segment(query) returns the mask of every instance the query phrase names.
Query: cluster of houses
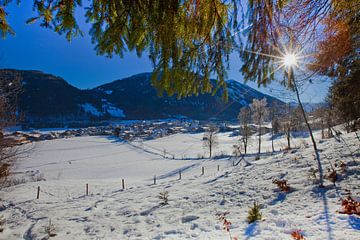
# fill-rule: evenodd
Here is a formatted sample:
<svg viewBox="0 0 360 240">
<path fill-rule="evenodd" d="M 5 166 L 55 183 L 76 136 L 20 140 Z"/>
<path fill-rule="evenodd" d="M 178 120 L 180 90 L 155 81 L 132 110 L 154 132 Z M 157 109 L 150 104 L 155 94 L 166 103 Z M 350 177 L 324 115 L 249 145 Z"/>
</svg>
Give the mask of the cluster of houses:
<svg viewBox="0 0 360 240">
<path fill-rule="evenodd" d="M 206 130 L 202 127 L 198 121 L 193 121 L 189 122 L 185 121 L 143 121 L 139 122 L 129 125 L 119 125 L 115 127 L 114 131 L 114 135 L 115 135 L 122 139 L 132 141 L 130 140 L 139 139 L 150 140 L 178 133 L 197 132 L 202 132 Z"/>
<path fill-rule="evenodd" d="M 24 132 L 20 131 L 14 132 L 6 136 L 13 138 L 17 144 L 23 144 L 32 142 L 65 138 L 83 136 L 115 136 L 121 139 L 129 141 L 137 139 L 142 139 L 147 140 L 154 139 L 177 133 L 200 133 L 206 131 L 208 124 L 196 121 L 167 120 L 169 121 L 137 121 L 126 123 L 116 124 L 105 126 L 90 127 L 78 129 L 70 129 L 63 131 L 49 131 L 47 132 L 31 131 Z M 218 128 L 225 130 L 223 125 Z"/>
<path fill-rule="evenodd" d="M 71 129 L 63 131 L 55 131 L 43 132 L 35 131 L 27 132 L 17 131 L 7 135 L 7 137 L 13 138 L 17 144 L 21 145 L 26 143 L 33 142 L 48 140 L 58 139 L 65 138 L 81 136 L 104 135 L 112 135 L 112 131 L 110 127 L 90 127 L 88 128 L 84 128 L 73 130 Z"/>
</svg>

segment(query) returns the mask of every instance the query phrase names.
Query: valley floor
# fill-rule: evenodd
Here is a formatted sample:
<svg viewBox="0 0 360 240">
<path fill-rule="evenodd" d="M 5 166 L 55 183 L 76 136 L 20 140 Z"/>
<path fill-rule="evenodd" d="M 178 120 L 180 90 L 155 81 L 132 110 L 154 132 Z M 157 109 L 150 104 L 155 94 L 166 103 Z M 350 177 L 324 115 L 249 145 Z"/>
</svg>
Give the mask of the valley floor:
<svg viewBox="0 0 360 240">
<path fill-rule="evenodd" d="M 348 146 L 341 140 L 329 139 L 321 140 L 319 144 L 320 152 L 325 172 L 330 163 L 344 161 L 347 165 L 346 172 L 340 175 L 335 188 L 332 183 L 326 180 L 324 189 L 319 189 L 309 176 L 309 169 L 317 167 L 308 138 L 294 138 L 294 150 L 288 152 L 278 151 L 270 154 L 271 142 L 268 135 L 264 136 L 263 154 L 259 160 L 255 160 L 255 154 L 249 154 L 236 167 L 232 164 L 238 160 L 230 156 L 237 138 L 230 137 L 230 133 L 222 133 L 219 137 L 219 144 L 216 153 L 225 157 L 214 160 L 202 159 L 207 154 L 202 147 L 202 134 L 179 134 L 144 142 L 140 141 L 129 143 L 106 137 L 82 137 L 39 142 L 28 157 L 17 162 L 15 178 L 25 177 L 28 182 L 0 190 L 0 215 L 5 217 L 4 231 L 0 235 L 0 239 L 47 239 L 45 228 L 51 220 L 55 227 L 53 239 L 229 239 L 229 235 L 223 228 L 222 224 L 216 217 L 217 213 L 228 212 L 227 218 L 231 223 L 230 235 L 239 239 L 292 239 L 291 234 L 294 230 L 300 230 L 306 239 L 333 240 L 360 240 L 360 216 L 351 216 L 338 213 L 341 208 L 340 197 L 345 197 L 346 190 L 351 190 L 353 197 L 360 197 L 360 185 L 359 142 L 353 133 L 342 135 Z M 255 200 L 261 205 L 262 221 L 250 224 L 246 222 L 248 211 Z M 271 182 L 274 178 L 287 180 L 292 190 L 286 194 L 282 192 Z M 169 191 L 169 204 L 163 205 L 158 197 L 159 192 Z M 275 141 L 275 150 L 284 149 L 286 140 L 278 137 Z M 254 153 L 257 148 L 257 141 L 254 137 L 250 153 Z M 40 186 L 40 199 L 36 199 L 37 187 Z M 89 195 L 84 194 L 86 183 L 89 187 Z M 121 179 L 125 179 L 125 190 L 122 189 Z M 47 181 L 29 181 L 36 179 L 43 178 Z M 157 184 L 153 184 L 154 174 L 157 178 Z M 355 158 L 351 156 L 349 151 L 354 152 Z M 179 180 L 180 169 L 183 179 Z M 202 176 L 202 166 L 205 172 Z"/>
</svg>

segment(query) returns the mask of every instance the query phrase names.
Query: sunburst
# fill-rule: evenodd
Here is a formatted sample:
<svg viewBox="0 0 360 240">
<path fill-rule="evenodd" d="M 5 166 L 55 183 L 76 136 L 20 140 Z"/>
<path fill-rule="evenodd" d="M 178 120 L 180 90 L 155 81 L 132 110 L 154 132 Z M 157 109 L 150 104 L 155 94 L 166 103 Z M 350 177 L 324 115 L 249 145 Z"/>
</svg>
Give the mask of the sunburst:
<svg viewBox="0 0 360 240">
<path fill-rule="evenodd" d="M 282 61 L 284 65 L 284 66 L 289 68 L 297 65 L 297 60 L 298 62 L 296 54 L 291 53 L 287 53 L 289 54 L 284 55 Z"/>
</svg>

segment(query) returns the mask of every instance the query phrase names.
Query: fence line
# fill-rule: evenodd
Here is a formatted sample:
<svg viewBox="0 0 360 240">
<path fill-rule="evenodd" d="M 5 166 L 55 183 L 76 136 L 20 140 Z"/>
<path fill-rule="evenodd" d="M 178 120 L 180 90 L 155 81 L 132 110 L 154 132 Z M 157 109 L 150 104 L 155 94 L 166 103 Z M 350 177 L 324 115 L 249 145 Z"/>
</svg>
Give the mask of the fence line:
<svg viewBox="0 0 360 240">
<path fill-rule="evenodd" d="M 43 190 L 40 186 L 37 186 L 36 191 L 36 199 L 40 199 L 40 192 L 44 193 L 50 196 L 57 198 L 62 198 L 59 196 L 57 196 L 53 194 Z M 89 192 L 90 187 L 89 183 L 86 183 L 85 186 L 85 194 L 81 196 L 89 196 Z M 123 191 L 125 191 L 125 180 L 123 177 L 121 180 L 121 186 Z M 199 176 L 204 176 L 205 174 L 205 168 L 203 165 L 201 168 L 201 175 Z M 157 183 L 157 175 L 154 175 L 153 180 L 153 185 L 156 185 Z M 179 176 L 178 180 L 181 180 L 182 178 L 182 172 L 183 171 L 179 170 Z M 217 168 L 217 172 L 221 171 L 220 170 L 220 166 L 218 163 Z"/>
</svg>

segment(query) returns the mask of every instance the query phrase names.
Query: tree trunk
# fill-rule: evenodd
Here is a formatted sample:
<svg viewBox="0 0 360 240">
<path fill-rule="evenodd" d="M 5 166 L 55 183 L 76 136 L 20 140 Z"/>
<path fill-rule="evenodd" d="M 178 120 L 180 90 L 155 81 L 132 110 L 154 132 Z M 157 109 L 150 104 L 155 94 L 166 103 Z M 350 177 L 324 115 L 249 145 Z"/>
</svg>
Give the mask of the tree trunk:
<svg viewBox="0 0 360 240">
<path fill-rule="evenodd" d="M 258 154 L 260 157 L 261 149 L 261 123 L 259 123 L 259 145 L 258 143 L 259 147 L 258 150 Z"/>
<path fill-rule="evenodd" d="M 212 154 L 212 144 L 210 140 L 209 145 L 209 157 L 211 160 Z"/>
<path fill-rule="evenodd" d="M 244 146 L 245 154 L 247 154 L 248 139 L 248 131 L 249 131 L 248 127 L 246 127 L 245 136 L 244 142 Z"/>
<path fill-rule="evenodd" d="M 287 130 L 287 137 L 288 149 L 291 149 L 290 138 L 291 130 L 289 127 Z"/>
<path fill-rule="evenodd" d="M 272 138 L 271 136 L 272 142 L 272 152 L 274 152 L 274 139 L 273 141 L 274 135 L 274 130 L 272 125 Z"/>
<path fill-rule="evenodd" d="M 244 148 L 245 154 L 247 154 L 247 135 L 244 141 Z"/>
<path fill-rule="evenodd" d="M 301 101 L 300 98 L 297 86 L 294 78 L 294 74 L 291 68 L 291 73 L 292 81 L 294 85 L 295 92 L 297 97 L 298 103 L 301 109 L 302 114 L 307 127 L 312 141 L 315 155 L 318 167 L 319 175 L 319 187 L 324 187 L 323 184 L 323 171 L 321 162 L 320 157 L 315 139 L 310 125 L 307 119 L 306 114 Z"/>
</svg>

